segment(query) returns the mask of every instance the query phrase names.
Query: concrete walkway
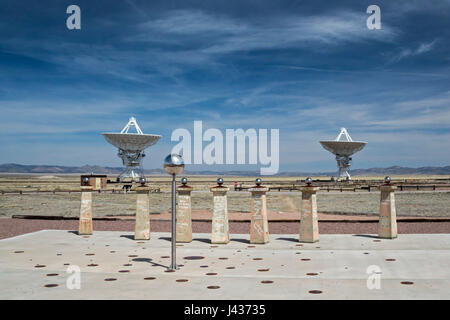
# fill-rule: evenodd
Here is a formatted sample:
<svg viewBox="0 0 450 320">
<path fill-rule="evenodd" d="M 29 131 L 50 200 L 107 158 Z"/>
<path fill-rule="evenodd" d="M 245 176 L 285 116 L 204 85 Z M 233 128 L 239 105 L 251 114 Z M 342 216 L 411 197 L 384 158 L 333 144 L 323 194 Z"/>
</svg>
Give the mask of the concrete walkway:
<svg viewBox="0 0 450 320">
<path fill-rule="evenodd" d="M 209 234 L 194 234 L 194 242 L 177 246 L 178 262 L 184 266 L 175 272 L 166 272 L 166 268 L 170 263 L 170 235 L 166 233 L 152 233 L 151 241 L 134 241 L 131 232 L 98 231 L 91 237 L 81 237 L 72 231 L 46 230 L 0 240 L 0 299 L 244 299 L 450 299 L 450 234 L 414 234 L 402 235 L 396 240 L 380 240 L 370 235 L 320 235 L 320 242 L 312 244 L 299 244 L 295 235 L 272 235 L 270 245 L 249 245 L 248 235 L 232 234 L 230 243 L 226 245 L 210 245 Z M 81 289 L 67 289 L 66 281 L 75 275 L 65 272 L 71 264 L 80 267 Z M 376 286 L 378 277 L 381 288 L 369 290 L 366 282 L 369 277 L 374 280 L 368 283 Z"/>
</svg>

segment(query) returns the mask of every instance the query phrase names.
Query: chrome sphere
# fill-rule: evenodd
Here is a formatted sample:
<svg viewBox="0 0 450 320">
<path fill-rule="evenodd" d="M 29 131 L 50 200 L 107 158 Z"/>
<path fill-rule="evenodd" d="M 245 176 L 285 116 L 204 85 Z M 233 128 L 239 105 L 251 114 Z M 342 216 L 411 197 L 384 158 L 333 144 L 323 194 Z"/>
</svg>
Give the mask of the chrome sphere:
<svg viewBox="0 0 450 320">
<path fill-rule="evenodd" d="M 139 180 L 139 181 L 143 186 L 147 181 L 145 177 L 144 177 L 140 177 Z"/>
<path fill-rule="evenodd" d="M 189 180 L 185 177 L 184 176 L 181 180 L 181 183 L 184 185 L 186 185 L 188 181 Z"/>
<path fill-rule="evenodd" d="M 391 177 L 390 176 L 386 176 L 384 179 L 384 181 L 386 184 L 390 184 L 391 182 Z"/>
<path fill-rule="evenodd" d="M 305 180 L 306 184 L 309 185 L 311 184 L 313 180 L 312 179 L 311 177 L 307 177 Z"/>
<path fill-rule="evenodd" d="M 176 175 L 182 173 L 184 169 L 184 162 L 181 156 L 177 154 L 170 154 L 165 158 L 164 163 L 164 168 L 167 173 L 172 175 Z"/>
<path fill-rule="evenodd" d="M 257 186 L 260 186 L 262 182 L 262 179 L 261 178 L 257 178 L 256 180 L 255 178 L 255 182 Z"/>
<path fill-rule="evenodd" d="M 217 179 L 217 183 L 220 187 L 224 182 L 223 178 L 219 178 Z"/>
<path fill-rule="evenodd" d="M 83 177 L 82 181 L 83 185 L 88 185 L 89 184 L 89 180 L 91 180 L 87 177 Z"/>
</svg>

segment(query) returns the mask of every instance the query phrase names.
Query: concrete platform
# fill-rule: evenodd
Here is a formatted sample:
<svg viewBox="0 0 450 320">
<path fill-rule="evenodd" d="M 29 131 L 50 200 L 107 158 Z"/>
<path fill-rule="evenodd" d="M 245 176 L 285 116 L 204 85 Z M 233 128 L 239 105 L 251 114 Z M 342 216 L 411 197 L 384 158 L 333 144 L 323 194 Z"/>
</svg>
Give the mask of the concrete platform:
<svg viewBox="0 0 450 320">
<path fill-rule="evenodd" d="M 165 272 L 170 260 L 170 235 L 166 233 L 152 233 L 150 241 L 135 241 L 131 232 L 96 231 L 92 236 L 82 237 L 71 231 L 45 230 L 0 241 L 0 299 L 236 299 L 450 299 L 450 234 L 403 234 L 394 240 L 379 240 L 373 235 L 320 235 L 320 242 L 312 244 L 299 244 L 296 235 L 271 235 L 270 243 L 265 245 L 249 245 L 249 235 L 232 234 L 230 243 L 226 245 L 210 245 L 209 234 L 194 234 L 194 242 L 177 246 L 178 263 L 184 265 L 174 273 Z M 65 282 L 72 274 L 65 272 L 70 265 L 77 265 L 81 270 L 81 289 L 68 289 Z M 367 289 L 368 276 L 380 277 L 380 289 Z M 369 266 L 379 269 L 379 273 L 366 273 Z M 184 257 L 198 258 L 193 260 Z"/>
</svg>

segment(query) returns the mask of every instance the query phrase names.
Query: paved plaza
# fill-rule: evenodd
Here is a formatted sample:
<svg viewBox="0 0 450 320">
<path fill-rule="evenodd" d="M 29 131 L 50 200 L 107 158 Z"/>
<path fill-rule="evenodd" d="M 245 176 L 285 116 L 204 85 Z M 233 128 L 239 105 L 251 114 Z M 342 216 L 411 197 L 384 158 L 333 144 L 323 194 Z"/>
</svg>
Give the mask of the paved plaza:
<svg viewBox="0 0 450 320">
<path fill-rule="evenodd" d="M 44 230 L 11 238 L 0 240 L 0 299 L 244 299 L 450 299 L 450 234 L 400 234 L 398 239 L 390 240 L 380 239 L 371 235 L 321 235 L 318 243 L 299 243 L 297 235 L 271 234 L 269 245 L 250 245 L 248 234 L 232 234 L 230 243 L 225 245 L 211 245 L 210 234 L 194 234 L 192 243 L 177 244 L 178 263 L 182 265 L 176 272 L 166 272 L 170 262 L 170 234 L 153 232 L 149 241 L 134 241 L 132 232 L 108 231 L 94 231 L 93 236 L 78 236 L 74 231 L 54 230 Z M 67 269 L 74 270 L 80 268 L 80 289 L 67 289 L 67 279 L 72 281 L 77 273 L 67 273 Z"/>
</svg>

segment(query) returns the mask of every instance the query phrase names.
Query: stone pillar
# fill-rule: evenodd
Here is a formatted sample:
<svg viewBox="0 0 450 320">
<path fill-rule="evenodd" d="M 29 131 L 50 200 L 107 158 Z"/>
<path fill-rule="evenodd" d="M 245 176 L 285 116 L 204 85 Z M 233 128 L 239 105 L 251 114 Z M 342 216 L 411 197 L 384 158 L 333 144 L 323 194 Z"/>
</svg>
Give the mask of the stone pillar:
<svg viewBox="0 0 450 320">
<path fill-rule="evenodd" d="M 395 197 L 394 190 L 398 187 L 387 184 L 380 186 L 381 195 L 380 202 L 380 209 L 378 229 L 378 236 L 381 238 L 385 238 L 390 239 L 397 238 L 397 231 L 396 212 Z"/>
<path fill-rule="evenodd" d="M 134 238 L 136 240 L 150 240 L 150 217 L 149 213 L 150 209 L 149 204 L 149 195 L 150 187 L 141 185 L 135 188 L 137 195 L 135 227 L 135 231 Z"/>
<path fill-rule="evenodd" d="M 192 229 L 191 206 L 191 192 L 193 188 L 184 184 L 177 188 L 178 196 L 178 207 L 176 213 L 176 242 L 192 242 Z"/>
<path fill-rule="evenodd" d="M 93 231 L 92 216 L 92 194 L 93 186 L 81 186 L 81 203 L 80 207 L 79 226 L 78 235 L 92 235 Z"/>
<path fill-rule="evenodd" d="M 255 244 L 264 244 L 269 242 L 269 238 L 268 219 L 267 214 L 266 193 L 268 190 L 268 188 L 258 185 L 248 189 L 251 193 L 251 215 L 250 238 L 250 243 Z"/>
<path fill-rule="evenodd" d="M 317 206 L 317 197 L 316 192 L 321 188 L 310 186 L 300 187 L 302 193 L 301 208 L 300 226 L 299 239 L 300 242 L 304 242 L 313 243 L 319 241 L 318 219 Z"/>
<path fill-rule="evenodd" d="M 229 234 L 228 209 L 227 204 L 227 193 L 230 188 L 219 185 L 216 186 L 212 187 L 211 186 L 210 190 L 213 194 L 213 203 L 212 224 L 211 243 L 218 244 L 228 244 L 230 239 Z"/>
</svg>

